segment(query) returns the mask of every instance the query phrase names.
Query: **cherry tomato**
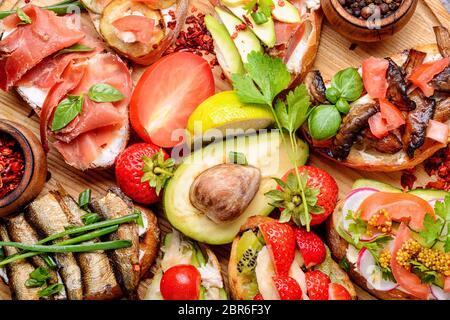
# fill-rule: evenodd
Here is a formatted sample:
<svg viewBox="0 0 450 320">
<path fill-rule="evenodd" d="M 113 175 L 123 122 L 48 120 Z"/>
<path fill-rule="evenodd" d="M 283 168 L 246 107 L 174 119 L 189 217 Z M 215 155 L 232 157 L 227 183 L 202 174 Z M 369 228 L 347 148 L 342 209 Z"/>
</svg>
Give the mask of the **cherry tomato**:
<svg viewBox="0 0 450 320">
<path fill-rule="evenodd" d="M 147 142 L 152 142 L 158 146 L 170 148 L 179 144 L 184 138 L 182 132 L 186 127 L 188 119 L 195 108 L 207 98 L 213 95 L 215 91 L 214 78 L 208 62 L 197 55 L 185 52 L 180 52 L 166 56 L 146 70 L 140 79 L 132 96 L 131 102 L 130 115 L 131 124 L 140 137 Z"/>
<path fill-rule="evenodd" d="M 192 265 L 177 265 L 168 269 L 164 273 L 160 283 L 160 290 L 162 295 L 165 300 L 199 300 L 201 276 L 197 268 Z"/>
<path fill-rule="evenodd" d="M 358 210 L 361 210 L 361 219 L 369 221 L 371 217 L 382 209 L 387 210 L 391 216 L 392 220 L 399 222 L 403 222 L 408 223 L 411 228 L 418 231 L 423 229 L 423 221 L 426 214 L 430 214 L 432 217 L 436 217 L 433 209 L 429 203 L 423 199 L 411 194 L 401 193 L 378 192 L 371 195 L 364 200 Z"/>
<path fill-rule="evenodd" d="M 364 86 L 371 98 L 385 98 L 388 86 L 386 78 L 386 72 L 389 66 L 389 62 L 387 60 L 378 58 L 371 57 L 362 62 L 362 75 Z"/>
<path fill-rule="evenodd" d="M 421 89 L 425 96 L 429 97 L 434 94 L 434 88 L 428 84 L 434 77 L 436 75 L 440 73 L 449 65 L 450 59 L 448 57 L 432 62 L 423 64 L 415 69 L 408 79 L 415 85 Z"/>
</svg>

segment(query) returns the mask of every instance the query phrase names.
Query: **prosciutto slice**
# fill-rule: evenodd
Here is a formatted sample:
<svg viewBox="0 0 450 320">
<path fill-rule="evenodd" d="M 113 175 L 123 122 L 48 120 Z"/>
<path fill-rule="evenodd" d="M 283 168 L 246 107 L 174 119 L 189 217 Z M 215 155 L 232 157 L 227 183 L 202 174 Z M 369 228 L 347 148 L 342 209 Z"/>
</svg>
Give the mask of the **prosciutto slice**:
<svg viewBox="0 0 450 320">
<path fill-rule="evenodd" d="M 25 73 L 31 69 L 48 56 L 62 49 L 70 46 L 80 41 L 85 37 L 85 33 L 76 28 L 69 16 L 59 17 L 52 12 L 32 5 L 28 5 L 22 9 L 31 19 L 31 24 L 17 25 L 18 21 L 17 15 L 11 15 L 2 23 L 8 27 L 17 26 L 15 30 L 0 42 L 0 89 L 5 90 L 10 90 Z"/>
</svg>

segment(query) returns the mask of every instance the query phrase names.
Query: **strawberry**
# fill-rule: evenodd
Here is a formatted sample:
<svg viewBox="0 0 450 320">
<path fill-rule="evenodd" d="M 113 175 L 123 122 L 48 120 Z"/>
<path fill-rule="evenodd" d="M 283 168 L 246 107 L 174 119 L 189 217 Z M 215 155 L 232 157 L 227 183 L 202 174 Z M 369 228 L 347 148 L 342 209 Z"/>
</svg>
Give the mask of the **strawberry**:
<svg viewBox="0 0 450 320">
<path fill-rule="evenodd" d="M 274 283 L 279 295 L 281 300 L 302 300 L 302 292 L 300 287 L 296 280 L 295 280 L 289 276 L 285 275 L 281 276 L 274 276 L 273 279 Z"/>
<path fill-rule="evenodd" d="M 164 188 L 171 176 L 174 169 L 174 161 L 168 157 L 167 153 L 163 151 L 160 147 L 150 143 L 139 143 L 132 145 L 123 151 L 119 156 L 116 162 L 115 172 L 117 184 L 125 194 L 135 201 L 144 204 L 150 204 L 160 201 L 160 189 Z"/>
<path fill-rule="evenodd" d="M 261 231 L 272 258 L 275 269 L 276 275 L 287 275 L 294 259 L 295 251 L 295 238 L 293 229 L 290 225 L 278 222 L 279 221 L 272 221 L 258 225 Z"/>
<path fill-rule="evenodd" d="M 280 209 L 281 213 L 280 218 L 280 222 L 287 222 L 292 219 L 298 226 L 305 226 L 308 232 L 311 225 L 316 225 L 322 223 L 334 210 L 337 203 L 338 189 L 337 183 L 328 173 L 321 169 L 310 166 L 301 166 L 296 169 L 290 170 L 281 180 L 277 179 L 278 186 L 276 190 L 271 190 L 265 194 L 272 200 L 271 205 Z"/>
<path fill-rule="evenodd" d="M 309 232 L 302 228 L 294 228 L 294 231 L 297 244 L 304 261 L 306 268 L 310 268 L 316 265 L 320 264 L 325 260 L 326 256 L 326 249 L 324 244 L 322 240 L 313 232 Z"/>
<path fill-rule="evenodd" d="M 331 282 L 329 277 L 324 273 L 320 271 L 316 270 L 314 271 L 310 271 L 305 273 L 305 277 L 308 296 L 309 296 L 310 300 L 328 300 L 329 294 L 329 285 Z"/>
<path fill-rule="evenodd" d="M 328 291 L 329 293 L 329 300 L 352 300 L 352 298 L 350 294 L 347 290 L 346 288 L 339 284 L 335 283 L 331 283 L 330 282 Z"/>
<path fill-rule="evenodd" d="M 259 293 L 255 295 L 253 299 L 254 300 L 264 300 L 261 294 Z"/>
</svg>

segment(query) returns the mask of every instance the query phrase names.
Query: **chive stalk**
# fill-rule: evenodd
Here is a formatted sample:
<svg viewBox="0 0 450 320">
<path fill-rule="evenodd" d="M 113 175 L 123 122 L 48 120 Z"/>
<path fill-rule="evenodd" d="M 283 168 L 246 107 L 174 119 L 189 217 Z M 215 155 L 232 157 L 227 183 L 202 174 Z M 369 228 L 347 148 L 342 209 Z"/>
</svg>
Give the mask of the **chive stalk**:
<svg viewBox="0 0 450 320">
<path fill-rule="evenodd" d="M 43 7 L 44 9 L 49 10 L 54 12 L 58 15 L 64 15 L 68 13 L 68 9 L 77 7 L 81 9 L 83 11 L 84 7 L 80 1 L 67 0 L 56 4 L 45 7 Z M 0 20 L 12 14 L 16 14 L 16 10 L 10 10 L 6 11 L 0 11 Z"/>
<path fill-rule="evenodd" d="M 14 242 L 8 242 L 0 241 L 0 246 L 9 246 L 25 250 L 38 252 L 51 253 L 89 252 L 103 250 L 109 250 L 116 249 L 127 248 L 132 246 L 132 242 L 128 240 L 118 240 L 114 241 L 109 241 L 97 243 L 89 244 L 63 245 L 31 245 L 27 245 L 22 243 Z M 0 266 L 6 261 L 0 262 Z"/>
</svg>

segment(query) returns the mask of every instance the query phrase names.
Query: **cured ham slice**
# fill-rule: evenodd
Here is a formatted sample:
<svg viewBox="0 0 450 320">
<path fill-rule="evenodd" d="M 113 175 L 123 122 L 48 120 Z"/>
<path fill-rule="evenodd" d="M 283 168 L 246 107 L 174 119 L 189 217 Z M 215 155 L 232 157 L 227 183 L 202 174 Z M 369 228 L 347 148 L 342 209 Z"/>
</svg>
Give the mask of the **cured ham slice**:
<svg viewBox="0 0 450 320">
<path fill-rule="evenodd" d="M 17 83 L 27 71 L 31 69 L 48 56 L 62 49 L 70 46 L 82 40 L 86 36 L 83 32 L 75 27 L 71 20 L 70 16 L 60 17 L 56 16 L 53 12 L 30 5 L 23 8 L 24 12 L 29 16 L 32 22 L 30 24 L 20 25 L 9 35 L 5 39 L 0 42 L 0 88 L 3 90 L 8 90 Z M 7 26 L 12 26 L 12 21 L 17 21 L 17 15 L 12 15 L 6 22 Z"/>
</svg>

